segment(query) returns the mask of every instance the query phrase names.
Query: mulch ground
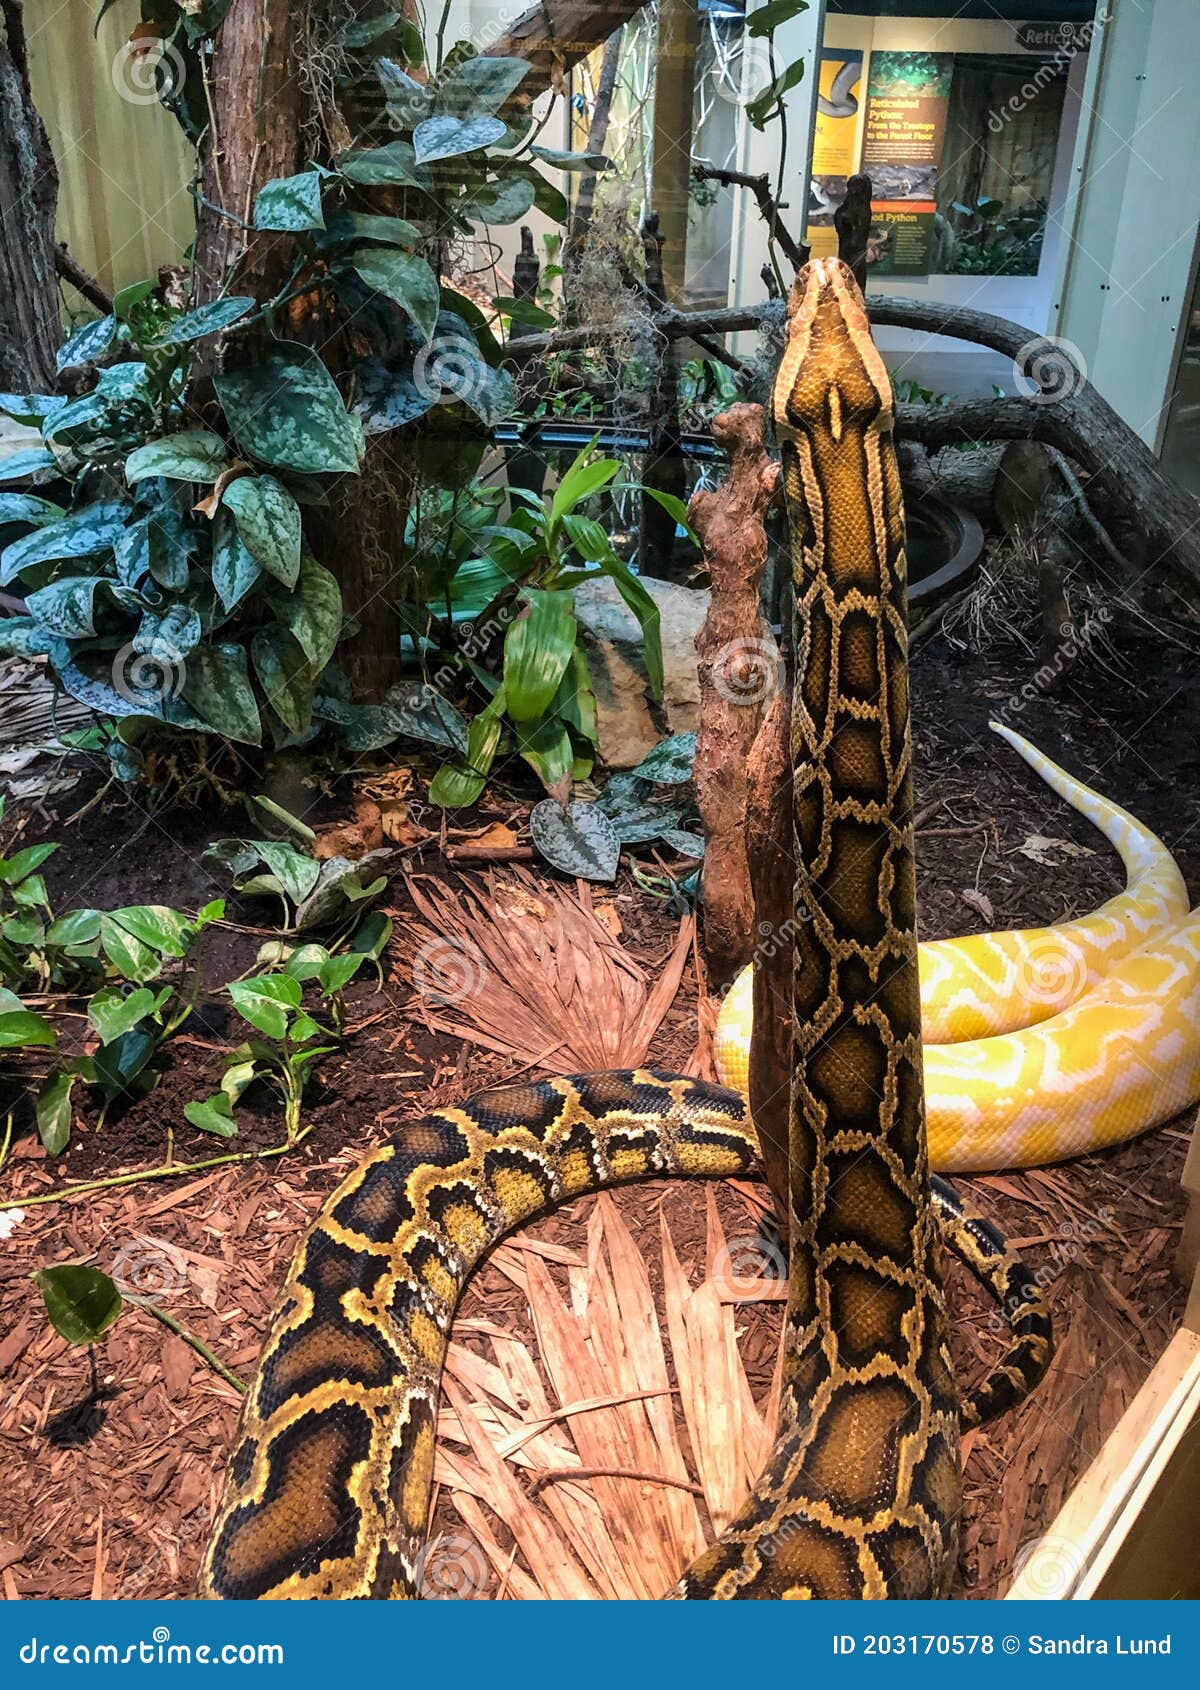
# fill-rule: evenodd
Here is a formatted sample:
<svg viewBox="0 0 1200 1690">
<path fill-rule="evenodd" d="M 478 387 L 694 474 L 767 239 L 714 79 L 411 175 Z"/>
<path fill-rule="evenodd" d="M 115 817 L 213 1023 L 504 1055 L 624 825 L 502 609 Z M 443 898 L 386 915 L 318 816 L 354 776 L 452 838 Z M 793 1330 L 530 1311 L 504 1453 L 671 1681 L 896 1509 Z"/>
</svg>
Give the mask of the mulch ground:
<svg viewBox="0 0 1200 1690">
<path fill-rule="evenodd" d="M 298 1239 L 341 1175 L 400 1119 L 507 1077 L 511 1063 L 423 1028 L 403 985 L 408 911 L 393 882 L 396 929 L 384 987 L 351 990 L 351 1039 L 325 1063 L 309 1098 L 314 1135 L 296 1154 L 27 1209 L 0 1252 L 0 1585 L 8 1597 L 184 1597 L 191 1591 L 237 1417 L 238 1394 L 191 1349 L 133 1304 L 97 1352 L 94 1382 L 85 1352 L 69 1349 L 48 1326 L 29 1273 L 53 1262 L 89 1260 L 156 1301 L 241 1376 L 252 1372 L 278 1288 Z M 914 664 L 923 932 L 930 937 L 979 929 L 981 894 L 999 927 L 1049 922 L 1092 908 L 1120 886 L 1119 864 L 1094 831 L 1050 795 L 986 728 L 987 713 L 1009 706 L 1010 723 L 1155 827 L 1176 855 L 1194 893 L 1200 890 L 1200 752 L 1195 741 L 1200 660 L 1147 642 L 1127 645 L 1124 683 L 1093 671 L 1072 678 L 1059 698 L 1011 708 L 1028 671 L 1014 652 L 968 658 L 937 637 L 918 649 Z M 1043 1532 L 1177 1326 L 1183 1298 L 1169 1271 L 1182 1213 L 1179 1175 L 1191 1123 L 1183 1119 L 1132 1144 L 1052 1169 L 962 1182 L 1022 1249 L 1048 1288 L 1059 1339 L 1050 1377 L 1022 1409 L 967 1439 L 960 1596 L 1001 1594 L 1022 1546 Z M 107 800 L 65 829 L 89 790 L 85 784 L 36 808 L 10 806 L 4 840 L 62 839 L 46 871 L 55 905 L 165 901 L 193 907 L 221 890 L 198 863 L 206 839 L 243 826 L 190 813 L 148 823 L 137 809 Z M 157 1090 L 96 1130 L 85 1110 L 67 1155 L 49 1163 L 18 1112 L 18 1139 L 2 1180 L 5 1196 L 22 1198 L 162 1160 L 167 1120 L 175 1121 L 177 1155 L 196 1160 L 224 1148 L 181 1123 L 181 1102 L 210 1091 L 237 1025 L 208 1001 L 173 1046 L 172 1066 Z M 629 1188 L 615 1198 L 656 1279 L 659 1209 L 666 1211 L 685 1271 L 704 1261 L 704 1190 L 678 1185 Z M 957 1364 L 965 1381 L 978 1377 L 1001 1345 L 989 1305 L 962 1272 L 949 1270 Z M 624 871 L 613 898 L 629 948 L 648 966 L 667 957 L 676 924 Z M 525 1303 L 510 1278 L 485 1266 L 467 1292 L 461 1315 L 507 1326 L 536 1348 Z M 741 1352 L 757 1398 L 765 1396 L 776 1356 L 781 1306 L 749 1303 L 739 1315 Z M 250 965 L 271 915 L 250 905 L 216 935 L 206 968 L 214 985 Z M 664 1067 L 685 1064 L 696 1043 L 696 980 L 690 968 L 650 1055 Z M 534 1230 L 538 1238 L 585 1252 L 589 1199 L 553 1214 Z M 1018 849 L 1031 834 L 1069 840 L 1093 853 L 1039 865 Z M 754 1207 L 725 1187 L 718 1203 L 729 1236 L 746 1233 Z M 249 1118 L 235 1144 L 261 1149 L 278 1135 L 275 1117 Z M 454 873 L 429 846 L 420 859 L 426 871 Z M 520 806 L 499 800 L 493 813 L 511 819 Z"/>
</svg>

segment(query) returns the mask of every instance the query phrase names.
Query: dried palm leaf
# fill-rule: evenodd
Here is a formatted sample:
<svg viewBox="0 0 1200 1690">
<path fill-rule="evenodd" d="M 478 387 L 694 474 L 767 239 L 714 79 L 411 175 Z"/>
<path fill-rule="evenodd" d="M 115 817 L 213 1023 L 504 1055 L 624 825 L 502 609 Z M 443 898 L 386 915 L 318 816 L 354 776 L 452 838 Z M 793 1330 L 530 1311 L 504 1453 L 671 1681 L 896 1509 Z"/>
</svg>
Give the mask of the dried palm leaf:
<svg viewBox="0 0 1200 1690">
<path fill-rule="evenodd" d="M 582 880 L 573 888 L 543 884 L 519 869 L 481 879 L 462 877 L 455 885 L 425 876 L 408 876 L 408 890 L 421 919 L 410 925 L 411 952 L 401 965 L 413 990 L 412 1007 L 430 1028 L 472 1041 L 530 1067 L 574 1071 L 643 1065 L 653 1037 L 677 992 L 695 926 L 689 916 L 681 923 L 678 940 L 653 981 L 594 911 L 590 888 Z"/>
<path fill-rule="evenodd" d="M 438 1481 L 446 1486 L 456 1526 L 436 1542 L 431 1594 L 640 1599 L 659 1597 L 737 1508 L 768 1453 L 779 1372 L 764 1412 L 756 1404 L 737 1346 L 738 1303 L 774 1291 L 775 1281 L 730 1281 L 729 1262 L 739 1260 L 738 1241 L 728 1242 L 710 1191 L 703 1276 L 693 1290 L 664 1218 L 662 1229 L 661 1288 L 656 1304 L 652 1271 L 611 1196 L 601 1195 L 589 1213 L 586 1254 L 518 1237 L 492 1258 L 528 1301 L 533 1340 L 484 1320 L 461 1321 L 447 1359 L 448 1385 L 439 1424 Z M 491 1358 L 462 1341 L 470 1334 L 487 1338 Z M 567 1277 L 565 1291 L 548 1264 Z"/>
</svg>

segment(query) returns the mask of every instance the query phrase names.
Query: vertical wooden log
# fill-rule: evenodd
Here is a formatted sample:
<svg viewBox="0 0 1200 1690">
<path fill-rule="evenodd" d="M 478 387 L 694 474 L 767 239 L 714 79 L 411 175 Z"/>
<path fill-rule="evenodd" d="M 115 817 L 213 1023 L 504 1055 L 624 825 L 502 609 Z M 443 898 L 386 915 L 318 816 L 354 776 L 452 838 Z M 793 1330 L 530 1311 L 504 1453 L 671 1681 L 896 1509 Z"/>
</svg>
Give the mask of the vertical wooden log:
<svg viewBox="0 0 1200 1690">
<path fill-rule="evenodd" d="M 768 546 L 762 517 L 775 492 L 778 470 L 765 451 L 763 407 L 742 402 L 714 419 L 713 434 L 729 453 L 729 469 L 721 488 L 694 494 L 688 516 L 702 544 L 712 584 L 709 612 L 697 638 L 700 712 L 694 785 L 707 841 L 702 883 L 703 938 L 710 979 L 724 986 L 751 957 L 755 942 L 755 914 L 747 849 L 747 764 L 769 699 L 778 682 L 778 653 L 760 609 L 760 584 Z"/>
<path fill-rule="evenodd" d="M 58 175 L 45 130 L 30 92 L 23 13 L 19 0 L 0 0 L 0 387 L 21 393 L 42 392 L 52 387 L 55 377 L 55 353 L 60 337 L 60 315 L 54 263 L 54 230 L 58 185 Z"/>
</svg>

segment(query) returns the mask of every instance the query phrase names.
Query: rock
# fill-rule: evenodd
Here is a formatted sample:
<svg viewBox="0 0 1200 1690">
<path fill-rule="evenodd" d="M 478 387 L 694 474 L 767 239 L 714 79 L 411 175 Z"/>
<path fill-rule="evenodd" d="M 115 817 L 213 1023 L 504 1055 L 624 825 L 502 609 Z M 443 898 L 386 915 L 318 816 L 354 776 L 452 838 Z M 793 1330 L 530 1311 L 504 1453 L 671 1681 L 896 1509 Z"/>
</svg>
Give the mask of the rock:
<svg viewBox="0 0 1200 1690">
<path fill-rule="evenodd" d="M 588 582 L 577 589 L 575 603 L 580 638 L 597 703 L 600 760 L 611 769 L 633 768 L 666 734 L 697 729 L 699 693 L 695 639 L 708 611 L 709 592 L 642 576 L 640 581 L 660 609 L 664 672 L 664 695 L 661 703 L 652 699 L 644 660 L 644 639 L 640 625 L 609 578 Z"/>
</svg>

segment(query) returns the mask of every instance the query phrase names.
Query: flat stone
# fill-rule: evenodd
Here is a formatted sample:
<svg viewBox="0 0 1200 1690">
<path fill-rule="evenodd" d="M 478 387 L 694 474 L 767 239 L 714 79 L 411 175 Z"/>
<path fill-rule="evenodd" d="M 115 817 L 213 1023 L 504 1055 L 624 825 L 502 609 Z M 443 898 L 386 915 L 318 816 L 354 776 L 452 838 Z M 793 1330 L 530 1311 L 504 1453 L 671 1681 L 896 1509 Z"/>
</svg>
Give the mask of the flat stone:
<svg viewBox="0 0 1200 1690">
<path fill-rule="evenodd" d="M 597 703 L 600 760 L 611 769 L 633 768 L 666 735 L 698 728 L 699 693 L 695 639 L 708 611 L 709 592 L 647 577 L 638 578 L 659 608 L 664 670 L 664 695 L 661 703 L 652 699 L 644 658 L 644 638 L 639 622 L 620 596 L 615 583 L 606 578 L 585 583 L 577 589 L 575 599 L 579 634 Z"/>
</svg>

